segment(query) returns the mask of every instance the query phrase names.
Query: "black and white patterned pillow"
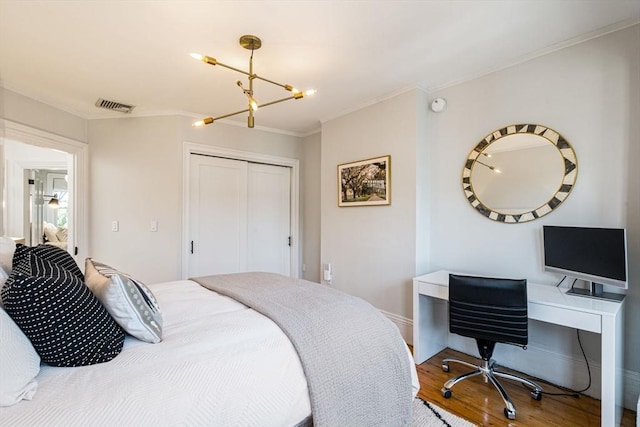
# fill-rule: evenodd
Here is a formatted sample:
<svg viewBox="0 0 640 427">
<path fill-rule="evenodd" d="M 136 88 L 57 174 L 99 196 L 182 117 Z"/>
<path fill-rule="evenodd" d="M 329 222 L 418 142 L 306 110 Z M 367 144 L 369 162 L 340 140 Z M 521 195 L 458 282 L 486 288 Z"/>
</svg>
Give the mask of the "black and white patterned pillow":
<svg viewBox="0 0 640 427">
<path fill-rule="evenodd" d="M 84 277 L 82 272 L 71 255 L 65 250 L 57 246 L 44 244 L 33 247 L 26 246 L 17 243 L 13 258 L 13 269 L 17 269 L 15 268 L 32 253 L 42 259 L 46 260 L 67 270 L 75 275 L 82 281 L 84 281 Z"/>
<path fill-rule="evenodd" d="M 106 362 L 114 358 L 121 352 L 125 336 L 124 332 L 98 300 L 76 275 L 31 253 L 12 271 L 13 280 L 9 287 L 5 286 L 3 300 L 6 311 L 29 339 L 40 356 L 42 361 L 53 366 L 82 366 Z M 24 275 L 27 270 L 38 275 Z"/>
</svg>

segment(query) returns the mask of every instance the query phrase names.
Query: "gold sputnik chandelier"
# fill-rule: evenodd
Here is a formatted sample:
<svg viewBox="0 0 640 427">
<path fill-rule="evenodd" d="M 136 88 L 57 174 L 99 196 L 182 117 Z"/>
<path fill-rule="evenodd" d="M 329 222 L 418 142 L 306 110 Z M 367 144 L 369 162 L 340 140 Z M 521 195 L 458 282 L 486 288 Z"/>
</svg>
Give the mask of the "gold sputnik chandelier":
<svg viewBox="0 0 640 427">
<path fill-rule="evenodd" d="M 254 51 L 260 48 L 262 44 L 261 39 L 253 35 L 243 35 L 239 41 L 241 46 L 246 49 L 251 50 L 251 55 L 249 61 L 249 72 L 219 62 L 214 58 L 194 53 L 190 54 L 194 58 L 200 60 L 210 65 L 216 65 L 224 67 L 248 76 L 248 89 L 244 87 L 242 81 L 238 80 L 236 82 L 248 100 L 248 108 L 246 109 L 215 117 L 207 117 L 192 124 L 198 127 L 210 124 L 217 120 L 248 112 L 248 128 L 254 128 L 254 112 L 258 109 L 292 99 L 300 99 L 314 94 L 316 90 L 308 90 L 303 92 L 288 84 L 281 84 L 253 73 L 253 55 Z M 292 95 L 284 98 L 269 102 L 259 104 L 254 97 L 253 83 L 256 78 L 263 81 L 280 87 L 292 93 Z"/>
</svg>

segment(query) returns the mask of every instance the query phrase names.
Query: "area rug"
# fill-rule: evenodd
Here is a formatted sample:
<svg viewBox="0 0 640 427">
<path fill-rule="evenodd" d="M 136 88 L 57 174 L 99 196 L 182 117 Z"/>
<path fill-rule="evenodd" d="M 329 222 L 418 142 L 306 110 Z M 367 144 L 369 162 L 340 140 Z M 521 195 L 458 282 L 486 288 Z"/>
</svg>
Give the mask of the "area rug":
<svg viewBox="0 0 640 427">
<path fill-rule="evenodd" d="M 406 427 L 476 427 L 476 425 L 465 420 L 439 407 L 432 403 L 427 402 L 419 398 L 415 398 L 413 404 L 413 415 L 412 422 Z"/>
</svg>

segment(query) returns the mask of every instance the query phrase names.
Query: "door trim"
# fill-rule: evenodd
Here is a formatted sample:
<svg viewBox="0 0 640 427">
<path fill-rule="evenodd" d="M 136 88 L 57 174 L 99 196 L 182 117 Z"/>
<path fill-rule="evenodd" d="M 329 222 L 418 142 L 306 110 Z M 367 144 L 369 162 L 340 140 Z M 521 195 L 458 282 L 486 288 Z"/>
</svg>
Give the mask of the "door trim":
<svg viewBox="0 0 640 427">
<path fill-rule="evenodd" d="M 290 214 L 292 239 L 290 264 L 291 268 L 291 277 L 300 278 L 299 264 L 301 243 L 299 238 L 302 234 L 299 227 L 299 159 L 275 156 L 266 154 L 243 151 L 189 142 L 184 141 L 183 146 L 183 192 L 182 213 L 181 278 L 187 280 L 189 243 L 189 213 L 190 163 L 189 159 L 192 154 L 197 154 L 213 156 L 236 160 L 290 167 L 291 171 L 291 210 Z"/>
<path fill-rule="evenodd" d="M 0 140 L 14 140 L 25 144 L 62 151 L 73 156 L 73 165 L 68 171 L 70 185 L 73 185 L 73 192 L 69 201 L 73 224 L 73 230 L 70 230 L 68 250 L 80 265 L 84 265 L 84 260 L 87 256 L 89 244 L 88 227 L 88 213 L 87 209 L 88 191 L 87 183 L 88 171 L 88 144 L 83 142 L 72 139 L 34 128 L 4 119 L 0 119 L 0 126 L 4 126 L 4 133 Z M 4 189 L 4 172 L 0 176 L 0 188 Z M 78 255 L 74 254 L 74 247 L 78 247 Z M 4 161 L 0 167 L 0 171 L 4 171 Z M 3 219 L 0 226 L 4 230 Z M 5 215 L 2 210 L 0 216 Z M 1 158 L 4 160 L 4 153 Z"/>
</svg>

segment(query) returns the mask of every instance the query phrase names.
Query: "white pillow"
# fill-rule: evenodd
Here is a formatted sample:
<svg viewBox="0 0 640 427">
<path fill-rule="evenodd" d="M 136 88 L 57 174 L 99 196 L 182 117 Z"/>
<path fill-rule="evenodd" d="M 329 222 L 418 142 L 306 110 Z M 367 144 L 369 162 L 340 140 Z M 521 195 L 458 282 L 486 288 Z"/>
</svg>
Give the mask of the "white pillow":
<svg viewBox="0 0 640 427">
<path fill-rule="evenodd" d="M 57 227 L 56 236 L 59 242 L 67 242 L 68 238 L 68 228 L 64 227 Z"/>
<path fill-rule="evenodd" d="M 45 236 L 49 242 L 58 242 L 59 240 L 57 234 L 56 234 L 58 230 L 57 227 L 52 224 L 45 222 L 43 225 L 43 231 Z"/>
<path fill-rule="evenodd" d="M 0 268 L 1 266 L 8 275 L 12 270 L 13 256 L 16 248 L 16 244 L 14 240 L 6 236 L 2 236 L 0 239 Z"/>
<path fill-rule="evenodd" d="M 4 310 L 0 308 L 0 364 L 0 407 L 12 405 L 22 400 L 31 400 L 37 389 L 36 377 L 40 369 L 40 358 L 27 337 Z"/>
<path fill-rule="evenodd" d="M 162 316 L 157 302 L 151 291 L 142 283 L 106 265 L 87 258 L 85 265 L 85 283 L 121 327 L 129 334 L 143 341 L 154 343 L 160 342 L 162 338 Z"/>
</svg>

